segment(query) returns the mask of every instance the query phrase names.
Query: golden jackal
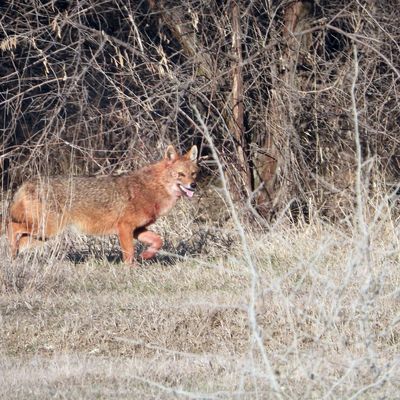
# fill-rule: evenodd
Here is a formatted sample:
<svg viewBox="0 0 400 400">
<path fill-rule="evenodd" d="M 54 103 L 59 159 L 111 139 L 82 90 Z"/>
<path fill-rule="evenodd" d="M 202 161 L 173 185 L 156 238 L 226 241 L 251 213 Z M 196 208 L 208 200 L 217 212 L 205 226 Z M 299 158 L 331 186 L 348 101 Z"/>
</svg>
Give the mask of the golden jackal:
<svg viewBox="0 0 400 400">
<path fill-rule="evenodd" d="M 8 236 L 13 258 L 17 255 L 21 247 L 29 246 L 34 241 L 43 241 L 54 236 L 68 226 L 73 226 L 83 233 L 91 235 L 118 235 L 124 262 L 134 263 L 134 252 L 133 237 L 149 246 L 141 255 L 144 260 L 153 257 L 163 244 L 159 235 L 147 229 L 160 216 L 167 214 L 181 196 L 192 197 L 196 186 L 195 181 L 198 169 L 197 162 L 198 151 L 196 145 L 187 153 L 181 157 L 171 145 L 166 150 L 164 159 L 126 175 L 101 177 L 54 177 L 43 183 L 38 179 L 27 181 L 18 189 L 10 206 L 8 220 Z"/>
</svg>

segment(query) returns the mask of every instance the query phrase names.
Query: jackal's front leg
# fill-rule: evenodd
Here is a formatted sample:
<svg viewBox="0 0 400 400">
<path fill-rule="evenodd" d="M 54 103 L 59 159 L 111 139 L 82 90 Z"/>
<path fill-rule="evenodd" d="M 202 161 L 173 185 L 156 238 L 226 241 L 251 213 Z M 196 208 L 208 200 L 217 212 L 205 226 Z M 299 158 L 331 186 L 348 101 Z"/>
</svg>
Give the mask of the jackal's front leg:
<svg viewBox="0 0 400 400">
<path fill-rule="evenodd" d="M 145 227 L 134 232 L 135 239 L 136 238 L 143 243 L 149 246 L 141 255 L 141 258 L 145 260 L 152 258 L 162 246 L 163 244 L 162 240 L 160 236 L 154 232 L 146 229 Z"/>
<path fill-rule="evenodd" d="M 134 250 L 133 239 L 132 235 L 133 229 L 128 225 L 124 224 L 120 224 L 118 228 L 118 236 L 122 252 L 122 256 L 123 260 L 126 264 L 134 264 Z"/>
</svg>

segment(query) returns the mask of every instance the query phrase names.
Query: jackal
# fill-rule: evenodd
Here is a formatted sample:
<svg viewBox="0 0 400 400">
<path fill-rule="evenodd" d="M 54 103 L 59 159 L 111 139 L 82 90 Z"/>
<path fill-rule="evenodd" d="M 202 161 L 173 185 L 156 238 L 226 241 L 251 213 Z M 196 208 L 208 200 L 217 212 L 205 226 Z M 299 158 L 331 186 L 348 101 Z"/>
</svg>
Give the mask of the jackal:
<svg viewBox="0 0 400 400">
<path fill-rule="evenodd" d="M 197 160 L 198 150 L 194 145 L 186 155 L 179 155 L 171 144 L 166 150 L 164 158 L 160 161 L 125 175 L 100 177 L 54 177 L 43 180 L 37 178 L 27 181 L 17 190 L 9 209 L 7 228 L 12 257 L 16 256 L 21 248 L 31 246 L 33 242 L 42 242 L 58 234 L 65 228 L 71 226 L 88 235 L 118 235 L 124 262 L 132 264 L 134 260 L 134 248 L 133 237 L 149 246 L 141 255 L 144 260 L 153 257 L 163 244 L 160 236 L 147 228 L 159 217 L 167 214 L 182 196 L 192 198 L 196 185 L 196 178 L 198 170 Z"/>
</svg>

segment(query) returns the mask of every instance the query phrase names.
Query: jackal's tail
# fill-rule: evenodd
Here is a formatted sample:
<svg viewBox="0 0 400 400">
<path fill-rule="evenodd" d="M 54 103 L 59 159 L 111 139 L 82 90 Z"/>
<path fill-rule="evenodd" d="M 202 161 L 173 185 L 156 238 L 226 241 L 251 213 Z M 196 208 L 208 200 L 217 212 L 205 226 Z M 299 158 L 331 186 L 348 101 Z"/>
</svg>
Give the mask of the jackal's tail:
<svg viewBox="0 0 400 400">
<path fill-rule="evenodd" d="M 6 223 L 7 225 L 7 218 L 1 214 L 0 215 L 0 233 L 1 235 L 5 233 Z"/>
</svg>

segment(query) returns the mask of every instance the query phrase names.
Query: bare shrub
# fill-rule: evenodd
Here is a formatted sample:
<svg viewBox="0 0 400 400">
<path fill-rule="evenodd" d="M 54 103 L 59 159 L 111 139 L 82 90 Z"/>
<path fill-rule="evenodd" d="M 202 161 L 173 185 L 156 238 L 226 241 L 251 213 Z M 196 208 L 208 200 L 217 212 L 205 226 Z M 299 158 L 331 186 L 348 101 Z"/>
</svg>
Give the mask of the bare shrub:
<svg viewBox="0 0 400 400">
<path fill-rule="evenodd" d="M 165 237 L 166 245 L 156 262 L 133 269 L 119 264 L 119 248 L 114 240 L 88 239 L 67 233 L 34 252 L 9 261 L 4 238 L 0 244 L 0 381 L 3 398 L 177 398 L 397 398 L 399 390 L 399 199 L 398 119 L 399 43 L 398 8 L 395 2 L 325 1 L 177 2 L 167 1 L 19 1 L 0 4 L 0 108 L 2 192 L 2 215 L 6 210 L 13 187 L 35 174 L 99 174 L 124 172 L 159 157 L 167 141 L 186 149 L 195 142 L 211 158 L 204 163 L 201 197 L 194 203 L 185 203 L 155 227 Z"/>
<path fill-rule="evenodd" d="M 364 178 L 370 181 L 369 191 L 381 178 L 393 185 L 398 181 L 398 132 L 397 82 L 400 76 L 398 68 L 398 26 L 391 22 L 394 11 L 392 3 L 328 2 L 242 2 L 238 8 L 233 1 L 223 4 L 185 2 L 178 6 L 166 1 L 123 4 L 115 0 L 98 3 L 85 3 L 21 1 L 2 6 L 1 63 L 1 127 L 3 134 L 1 153 L 3 187 L 12 187 L 27 177 L 39 173 L 101 174 L 130 169 L 145 160 L 157 158 L 160 148 L 172 140 L 181 147 L 205 143 L 202 135 L 193 125 L 193 105 L 198 108 L 214 139 L 217 151 L 224 161 L 231 192 L 257 203 L 257 209 L 265 216 L 275 215 L 291 201 L 303 210 L 312 202 L 317 210 L 331 218 L 345 205 L 350 208 L 354 198 L 351 189 L 354 177 L 355 155 L 350 93 L 354 43 L 358 48 L 359 73 L 355 91 L 359 122 Z M 241 111 L 236 112 L 237 102 Z"/>
</svg>

